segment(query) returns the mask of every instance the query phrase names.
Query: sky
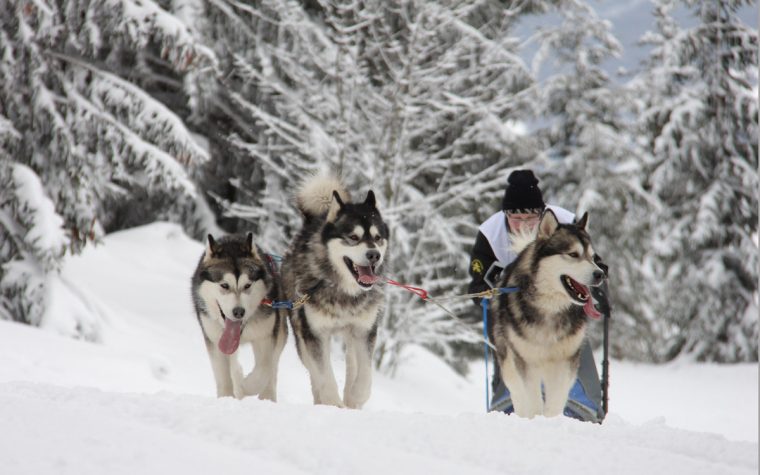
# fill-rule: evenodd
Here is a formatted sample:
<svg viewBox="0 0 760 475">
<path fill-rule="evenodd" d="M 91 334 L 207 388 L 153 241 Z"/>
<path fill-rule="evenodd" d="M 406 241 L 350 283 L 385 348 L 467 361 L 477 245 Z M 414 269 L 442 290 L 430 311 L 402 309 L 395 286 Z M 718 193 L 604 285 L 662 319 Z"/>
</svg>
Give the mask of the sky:
<svg viewBox="0 0 760 475">
<path fill-rule="evenodd" d="M 0 457 L 3 474 L 142 474 L 273 473 L 282 474 L 431 473 L 486 474 L 617 473 L 757 474 L 758 470 L 758 368 L 756 364 L 723 365 L 699 364 L 683 359 L 661 366 L 615 361 L 611 362 L 610 413 L 601 426 L 562 417 L 526 419 L 484 412 L 483 361 L 474 361 L 467 377 L 460 376 L 423 348 L 409 346 L 394 378 L 375 372 L 372 398 L 361 411 L 312 405 L 308 377 L 296 354 L 292 337 L 285 348 L 279 371 L 278 402 L 216 398 L 211 371 L 190 298 L 190 278 L 203 248 L 174 224 L 156 223 L 108 235 L 103 245 L 87 248 L 81 256 L 68 257 L 60 278 L 56 278 L 49 296 L 54 304 L 39 329 L 0 320 Z M 80 325 L 95 341 L 82 341 L 66 336 Z M 249 347 L 238 349 L 244 368 L 249 371 L 253 363 Z M 336 343 L 333 362 L 342 387 L 342 359 Z"/>
<path fill-rule="evenodd" d="M 611 59 L 603 64 L 611 79 L 623 82 L 628 78 L 630 73 L 634 73 L 648 54 L 648 48 L 637 44 L 647 30 L 653 30 L 655 26 L 652 14 L 653 4 L 651 0 L 589 0 L 588 4 L 594 9 L 599 17 L 611 22 L 611 32 L 617 39 L 623 49 L 621 57 Z M 527 39 L 532 31 L 538 27 L 549 25 L 557 21 L 558 15 L 531 16 L 518 26 L 516 33 L 520 38 Z M 756 1 L 754 5 L 745 5 L 738 10 L 737 15 L 747 25 L 757 29 L 760 15 Z M 686 28 L 694 26 L 697 22 L 691 12 L 680 5 L 672 13 L 682 26 Z M 522 55 L 528 65 L 536 46 L 528 42 L 523 50 Z M 539 78 L 543 78 L 550 71 L 546 68 L 542 68 Z M 620 75 L 621 71 L 628 74 Z"/>
</svg>

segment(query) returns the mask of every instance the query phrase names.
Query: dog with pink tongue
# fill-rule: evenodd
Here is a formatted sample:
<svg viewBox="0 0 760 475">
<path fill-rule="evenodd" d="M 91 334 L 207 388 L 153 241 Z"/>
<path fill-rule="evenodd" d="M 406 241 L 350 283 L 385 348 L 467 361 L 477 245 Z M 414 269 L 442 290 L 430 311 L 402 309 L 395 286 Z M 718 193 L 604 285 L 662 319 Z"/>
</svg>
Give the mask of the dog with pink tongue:
<svg viewBox="0 0 760 475">
<path fill-rule="evenodd" d="M 549 208 L 543 214 L 536 228 L 511 236 L 512 251 L 518 254 L 517 259 L 505 269 L 498 284 L 500 288 L 517 288 L 516 292 L 504 293 L 494 299 L 492 316 L 488 321 L 489 339 L 494 345 L 502 379 L 511 395 L 514 411 L 519 416 L 529 418 L 539 415 L 553 417 L 562 414 L 578 372 L 582 345 L 585 338 L 588 318 L 597 320 L 603 315 L 594 308 L 591 288 L 603 285 L 605 272 L 597 265 L 591 239 L 587 231 L 588 213 L 575 223 L 560 223 L 553 211 Z"/>
<path fill-rule="evenodd" d="M 387 264 L 387 254 L 389 243 L 389 230 L 378 209 L 374 192 L 369 190 L 364 199 L 352 201 L 347 189 L 338 178 L 328 175 L 317 175 L 306 180 L 299 189 L 296 196 L 297 205 L 303 216 L 303 225 L 291 244 L 282 264 L 282 286 L 284 298 L 295 301 L 305 300 L 305 304 L 289 311 L 291 323 L 299 356 L 309 373 L 314 403 L 360 409 L 370 397 L 372 377 L 372 363 L 379 317 L 384 299 L 380 274 Z M 345 385 L 341 397 L 333 371 L 330 353 L 333 337 L 342 337 L 345 350 Z"/>
<path fill-rule="evenodd" d="M 254 237 L 250 234 L 226 236 L 216 240 L 209 234 L 207 247 L 199 262 L 192 279 L 192 295 L 197 317 L 200 324 L 215 380 L 218 397 L 230 396 L 240 398 L 251 395 L 258 395 L 260 399 L 276 401 L 277 370 L 280 356 L 287 340 L 287 324 L 285 316 L 265 304 L 277 295 L 277 281 L 262 252 L 253 242 Z M 252 372 L 245 379 L 237 355 L 241 345 L 251 343 L 255 362 Z"/>
</svg>

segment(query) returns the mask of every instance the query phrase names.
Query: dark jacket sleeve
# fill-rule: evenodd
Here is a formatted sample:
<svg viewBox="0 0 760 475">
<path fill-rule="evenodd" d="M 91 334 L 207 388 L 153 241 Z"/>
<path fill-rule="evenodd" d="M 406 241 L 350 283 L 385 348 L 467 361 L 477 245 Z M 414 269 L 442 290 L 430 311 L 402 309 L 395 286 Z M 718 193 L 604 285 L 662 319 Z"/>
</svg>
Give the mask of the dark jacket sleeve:
<svg viewBox="0 0 760 475">
<path fill-rule="evenodd" d="M 490 289 L 489 285 L 484 280 L 485 274 L 496 259 L 489 242 L 483 234 L 479 232 L 471 252 L 469 272 L 471 279 L 468 289 L 468 293 L 477 293 Z M 480 299 L 472 299 L 478 305 L 480 305 Z"/>
<path fill-rule="evenodd" d="M 591 293 L 596 303 L 596 307 L 606 318 L 610 318 L 611 308 L 609 300 L 607 279 L 609 276 L 609 268 L 598 254 L 595 254 L 594 261 L 597 265 L 605 273 L 605 280 L 601 286 L 593 287 L 591 289 Z"/>
</svg>

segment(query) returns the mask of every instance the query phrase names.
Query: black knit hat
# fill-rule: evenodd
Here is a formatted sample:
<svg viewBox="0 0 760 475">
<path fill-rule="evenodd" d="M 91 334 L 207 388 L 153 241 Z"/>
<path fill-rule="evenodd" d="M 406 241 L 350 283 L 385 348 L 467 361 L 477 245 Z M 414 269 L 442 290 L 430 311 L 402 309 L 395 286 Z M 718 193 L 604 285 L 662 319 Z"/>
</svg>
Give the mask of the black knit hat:
<svg viewBox="0 0 760 475">
<path fill-rule="evenodd" d="M 538 180 L 531 170 L 516 170 L 511 173 L 508 178 L 508 182 L 502 202 L 502 209 L 508 211 L 539 210 L 543 210 L 545 207 L 541 191 L 538 187 Z"/>
</svg>

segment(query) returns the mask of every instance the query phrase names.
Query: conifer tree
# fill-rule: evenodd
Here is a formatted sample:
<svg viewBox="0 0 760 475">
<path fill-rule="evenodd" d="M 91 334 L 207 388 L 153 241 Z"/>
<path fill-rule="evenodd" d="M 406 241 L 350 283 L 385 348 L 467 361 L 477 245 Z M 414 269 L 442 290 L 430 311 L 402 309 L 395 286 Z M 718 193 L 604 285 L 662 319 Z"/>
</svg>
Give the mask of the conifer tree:
<svg viewBox="0 0 760 475">
<path fill-rule="evenodd" d="M 107 229 L 118 229 L 123 223 L 123 203 L 130 200 L 140 221 L 128 220 L 129 224 L 139 224 L 156 219 L 170 219 L 184 224 L 188 231 L 197 235 L 209 224 L 206 210 L 187 171 L 207 160 L 207 151 L 197 144 L 183 121 L 158 99 L 141 88 L 141 66 L 156 61 L 179 74 L 199 66 L 214 67 L 214 55 L 194 39 L 185 24 L 151 0 L 74 0 L 46 3 L 11 0 L 0 4 L 0 122 L 13 124 L 13 129 L 3 126 L 6 138 L 0 141 L 4 180 L 3 221 L 0 225 L 11 241 L 2 246 L 0 277 L 3 283 L 5 316 L 38 325 L 41 310 L 30 311 L 27 301 L 44 280 L 41 275 L 55 271 L 63 255 L 58 246 L 62 239 L 34 234 L 36 229 L 48 229 L 56 236 L 62 225 L 69 251 L 78 253 L 87 242 L 99 240 Z M 40 264 L 40 279 L 27 281 L 16 270 L 32 260 Z M 37 199 L 24 191 L 33 189 L 41 193 Z"/>
<path fill-rule="evenodd" d="M 676 2 L 663 0 L 656 3 L 657 30 L 644 38 L 654 48 L 637 83 L 640 105 L 640 129 L 651 157 L 645 187 L 665 205 L 652 218 L 651 236 L 647 244 L 653 251 L 645 257 L 650 266 L 654 300 L 653 318 L 665 319 L 670 326 L 656 358 L 666 360 L 685 353 L 699 360 L 726 362 L 758 360 L 757 284 L 758 280 L 758 190 L 757 31 L 743 24 L 736 16 L 736 10 L 748 2 L 728 0 L 684 2 L 699 22 L 694 28 L 682 29 L 674 22 L 670 13 Z"/>
<path fill-rule="evenodd" d="M 630 132 L 624 113 L 630 110 L 628 96 L 623 88 L 612 82 L 603 67 L 604 62 L 620 54 L 622 49 L 611 31 L 609 22 L 602 20 L 586 2 L 579 0 L 561 0 L 554 5 L 560 18 L 556 25 L 540 26 L 534 36 L 540 47 L 533 62 L 534 74 L 539 75 L 544 69 L 549 73 L 532 88 L 538 125 L 535 134 L 543 150 L 533 166 L 541 180 L 546 201 L 580 213 L 589 212 L 590 228 L 595 250 L 610 268 L 609 288 L 611 304 L 614 310 L 611 342 L 614 355 L 646 359 L 650 345 L 655 344 L 658 338 L 650 321 L 643 317 L 648 310 L 641 298 L 641 240 L 647 226 L 641 219 L 652 205 L 641 188 L 638 177 L 642 170 L 641 159 L 643 152 Z M 602 325 L 590 325 L 593 344 L 599 342 Z"/>
</svg>

